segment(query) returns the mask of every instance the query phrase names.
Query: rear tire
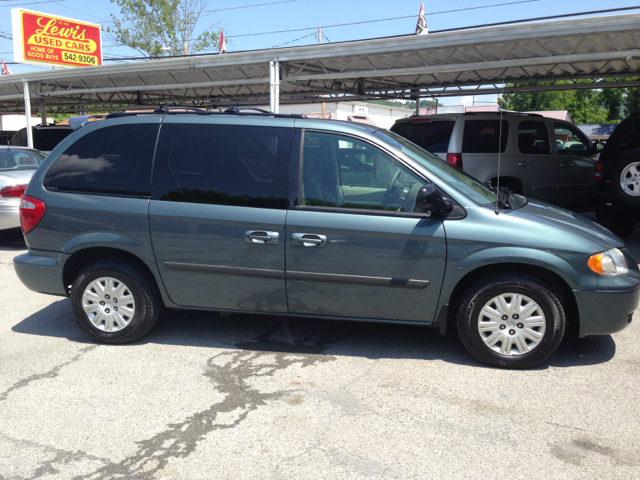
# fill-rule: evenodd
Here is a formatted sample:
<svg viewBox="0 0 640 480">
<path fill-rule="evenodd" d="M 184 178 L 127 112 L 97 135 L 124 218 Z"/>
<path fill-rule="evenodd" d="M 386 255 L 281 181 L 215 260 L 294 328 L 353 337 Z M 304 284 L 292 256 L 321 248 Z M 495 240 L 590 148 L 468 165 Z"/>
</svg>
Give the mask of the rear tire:
<svg viewBox="0 0 640 480">
<path fill-rule="evenodd" d="M 460 303 L 457 314 L 457 324 L 460 337 L 467 350 L 477 359 L 486 364 L 497 367 L 519 369 L 533 367 L 543 362 L 554 353 L 563 337 L 565 328 L 565 317 L 562 305 L 549 286 L 534 276 L 510 272 L 487 275 L 468 288 Z"/>
<path fill-rule="evenodd" d="M 72 312 L 76 321 L 85 334 L 100 343 L 123 344 L 135 341 L 144 336 L 158 320 L 161 307 L 160 295 L 154 280 L 149 273 L 133 263 L 119 259 L 106 259 L 96 261 L 86 266 L 75 279 L 72 285 L 70 295 Z"/>
</svg>

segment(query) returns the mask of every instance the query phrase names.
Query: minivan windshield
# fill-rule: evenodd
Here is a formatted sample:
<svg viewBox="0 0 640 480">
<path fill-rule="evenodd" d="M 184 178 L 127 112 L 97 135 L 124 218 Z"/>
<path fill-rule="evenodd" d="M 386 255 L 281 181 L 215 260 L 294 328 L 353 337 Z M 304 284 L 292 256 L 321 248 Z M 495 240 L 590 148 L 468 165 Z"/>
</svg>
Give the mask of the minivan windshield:
<svg viewBox="0 0 640 480">
<path fill-rule="evenodd" d="M 20 170 L 35 170 L 41 164 L 45 157 L 42 153 L 36 151 L 11 148 L 0 149 L 0 172 Z"/>
<path fill-rule="evenodd" d="M 378 130 L 373 134 L 391 147 L 407 155 L 428 170 L 449 183 L 454 188 L 466 196 L 479 205 L 483 206 L 493 204 L 497 201 L 497 197 L 495 193 L 476 179 L 465 172 L 441 159 L 433 155 L 400 136 L 391 132 L 383 130 Z"/>
</svg>

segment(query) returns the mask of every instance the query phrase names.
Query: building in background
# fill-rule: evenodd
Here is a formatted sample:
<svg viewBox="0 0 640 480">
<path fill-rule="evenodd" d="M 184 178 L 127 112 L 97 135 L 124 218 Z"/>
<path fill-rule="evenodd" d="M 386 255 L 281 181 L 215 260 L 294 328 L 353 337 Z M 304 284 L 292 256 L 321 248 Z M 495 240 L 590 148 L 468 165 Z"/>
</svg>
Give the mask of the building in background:
<svg viewBox="0 0 640 480">
<path fill-rule="evenodd" d="M 17 131 L 23 128 L 26 128 L 26 115 L 0 115 L 0 131 Z M 41 117 L 34 115 L 32 115 L 31 125 L 41 124 Z M 47 124 L 53 124 L 54 120 L 50 118 L 47 118 Z"/>
<path fill-rule="evenodd" d="M 617 126 L 617 124 L 578 124 L 577 127 L 584 133 L 593 141 L 606 141 L 615 129 Z"/>
</svg>

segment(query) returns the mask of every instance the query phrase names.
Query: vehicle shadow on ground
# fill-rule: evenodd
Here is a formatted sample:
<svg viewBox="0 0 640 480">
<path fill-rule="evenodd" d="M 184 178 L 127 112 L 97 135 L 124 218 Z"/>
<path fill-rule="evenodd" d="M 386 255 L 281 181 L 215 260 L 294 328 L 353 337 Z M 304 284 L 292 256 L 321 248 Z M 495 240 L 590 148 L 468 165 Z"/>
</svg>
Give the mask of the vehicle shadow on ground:
<svg viewBox="0 0 640 480">
<path fill-rule="evenodd" d="M 0 230 L 0 251 L 14 251 L 25 250 L 27 249 L 22 232 L 20 228 L 14 228 L 16 229 Z"/>
<path fill-rule="evenodd" d="M 292 317 L 237 314 L 225 317 L 209 312 L 165 310 L 158 323 L 150 333 L 137 343 L 142 344 L 148 343 L 209 348 L 237 349 L 266 352 L 309 354 L 361 357 L 371 359 L 412 359 L 430 361 L 440 361 L 467 366 L 486 368 L 467 353 L 454 328 L 450 328 L 444 338 L 434 329 L 422 326 L 314 319 L 303 317 Z M 65 338 L 71 341 L 86 344 L 95 343 L 83 334 L 73 320 L 68 299 L 57 301 L 23 320 L 11 329 L 17 333 Z M 607 335 L 579 340 L 566 337 L 552 358 L 537 368 L 544 369 L 550 367 L 572 367 L 605 363 L 614 358 L 616 347 L 613 337 Z"/>
</svg>

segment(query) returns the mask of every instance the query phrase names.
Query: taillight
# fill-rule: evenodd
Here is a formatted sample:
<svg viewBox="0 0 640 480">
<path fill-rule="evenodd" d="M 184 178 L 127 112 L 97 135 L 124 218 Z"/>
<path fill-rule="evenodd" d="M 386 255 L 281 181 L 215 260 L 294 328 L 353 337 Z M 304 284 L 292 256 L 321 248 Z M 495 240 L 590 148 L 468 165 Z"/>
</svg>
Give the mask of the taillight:
<svg viewBox="0 0 640 480">
<path fill-rule="evenodd" d="M 23 194 L 20 205 L 20 220 L 23 234 L 29 233 L 39 222 L 44 216 L 46 209 L 45 203 L 38 199 L 24 195 Z"/>
<path fill-rule="evenodd" d="M 593 176 L 594 181 L 599 183 L 602 179 L 602 177 L 603 165 L 601 161 L 597 161 L 594 166 L 596 171 Z"/>
<path fill-rule="evenodd" d="M 463 168 L 463 162 L 461 153 L 447 153 L 446 161 L 449 163 L 462 170 Z"/>
<path fill-rule="evenodd" d="M 27 185 L 18 185 L 5 187 L 0 190 L 0 197 L 6 198 L 13 197 L 20 197 L 23 195 Z"/>
</svg>

